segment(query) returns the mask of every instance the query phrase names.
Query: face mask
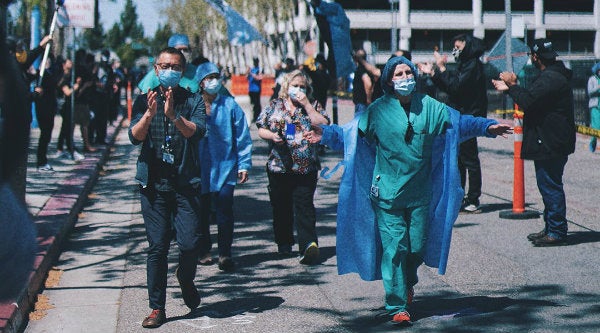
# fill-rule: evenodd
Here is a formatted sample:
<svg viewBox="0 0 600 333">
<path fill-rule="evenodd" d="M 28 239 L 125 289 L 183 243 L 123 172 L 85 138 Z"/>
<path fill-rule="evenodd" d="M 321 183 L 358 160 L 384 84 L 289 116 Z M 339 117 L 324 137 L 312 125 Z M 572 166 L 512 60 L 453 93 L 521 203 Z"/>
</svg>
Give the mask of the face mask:
<svg viewBox="0 0 600 333">
<path fill-rule="evenodd" d="M 453 55 L 456 61 L 458 60 L 462 51 L 462 50 L 459 49 L 455 47 L 452 51 L 452 55 Z"/>
<path fill-rule="evenodd" d="M 395 92 L 403 96 L 407 96 L 411 94 L 416 86 L 416 82 L 414 78 L 410 77 L 411 78 L 393 80 L 394 88 Z"/>
<path fill-rule="evenodd" d="M 221 84 L 220 83 L 219 79 L 214 78 L 214 79 L 207 80 L 205 83 L 204 89 L 207 93 L 212 95 L 216 95 L 220 89 Z"/>
<path fill-rule="evenodd" d="M 171 70 L 173 69 L 169 69 L 163 70 L 162 69 L 158 71 L 158 78 L 161 85 L 165 88 L 172 87 L 176 87 L 180 80 L 182 75 L 182 72 Z"/>
<path fill-rule="evenodd" d="M 306 93 L 306 90 L 304 89 L 303 88 L 290 86 L 288 90 L 288 94 L 292 100 L 297 100 L 298 98 L 298 94 L 299 92 Z"/>
</svg>

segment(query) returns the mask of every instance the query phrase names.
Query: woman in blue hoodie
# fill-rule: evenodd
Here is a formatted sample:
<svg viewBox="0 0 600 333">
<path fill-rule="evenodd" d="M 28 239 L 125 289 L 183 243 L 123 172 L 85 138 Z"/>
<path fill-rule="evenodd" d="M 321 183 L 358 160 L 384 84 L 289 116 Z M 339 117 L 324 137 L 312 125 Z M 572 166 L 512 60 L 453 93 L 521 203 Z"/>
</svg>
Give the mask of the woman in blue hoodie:
<svg viewBox="0 0 600 333">
<path fill-rule="evenodd" d="M 340 274 L 358 272 L 364 280 L 382 279 L 385 291 L 385 306 L 395 323 L 410 322 L 407 306 L 412 302 L 413 286 L 418 282 L 417 269 L 423 262 L 432 267 L 438 267 L 440 274 L 444 274 L 449 249 L 452 226 L 458 214 L 464 192 L 461 186 L 457 160 L 459 142 L 477 136 L 491 136 L 511 134 L 512 128 L 508 125 L 499 124 L 494 120 L 464 115 L 429 96 L 414 92 L 417 71 L 413 63 L 403 57 L 393 57 L 385 66 L 381 82 L 385 95 L 373 102 L 365 112 L 356 115 L 355 119 L 343 128 L 336 126 L 322 126 L 322 137 L 319 128 L 305 136 L 311 142 L 318 142 L 339 149 L 343 147 L 345 170 L 340 187 L 338 211 L 337 238 L 338 270 Z"/>
<path fill-rule="evenodd" d="M 247 121 L 244 112 L 229 93 L 222 85 L 220 79 L 220 72 L 217 66 L 209 61 L 198 66 L 195 77 L 201 89 L 206 108 L 207 135 L 199 142 L 199 153 L 201 165 L 202 193 L 202 227 L 205 234 L 209 235 L 211 207 L 215 208 L 214 214 L 218 230 L 219 269 L 227 272 L 233 270 L 235 265 L 232 256 L 232 249 L 234 226 L 233 205 L 234 189 L 237 181 L 244 184 L 248 179 L 248 172 L 251 167 L 251 157 L 252 143 Z M 209 256 L 211 244 L 209 236 L 208 246 L 202 252 Z"/>
</svg>

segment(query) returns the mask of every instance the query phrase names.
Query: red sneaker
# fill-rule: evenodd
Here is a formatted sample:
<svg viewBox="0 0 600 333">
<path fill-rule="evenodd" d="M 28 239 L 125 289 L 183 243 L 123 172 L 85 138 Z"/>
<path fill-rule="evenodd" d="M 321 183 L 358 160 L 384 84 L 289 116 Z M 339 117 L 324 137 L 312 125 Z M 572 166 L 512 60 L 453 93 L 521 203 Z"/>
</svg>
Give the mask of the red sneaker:
<svg viewBox="0 0 600 333">
<path fill-rule="evenodd" d="M 392 322 L 397 323 L 410 323 L 410 315 L 407 311 L 403 311 L 395 314 L 392 319 Z"/>
</svg>

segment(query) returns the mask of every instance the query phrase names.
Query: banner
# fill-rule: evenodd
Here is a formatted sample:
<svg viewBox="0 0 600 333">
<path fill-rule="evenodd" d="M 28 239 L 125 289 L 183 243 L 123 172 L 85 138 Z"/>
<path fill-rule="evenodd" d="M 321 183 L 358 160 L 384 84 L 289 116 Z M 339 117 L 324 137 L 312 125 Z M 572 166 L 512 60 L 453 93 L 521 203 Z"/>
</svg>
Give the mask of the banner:
<svg viewBox="0 0 600 333">
<path fill-rule="evenodd" d="M 67 26 L 77 28 L 94 28 L 94 11 L 95 5 L 94 0 L 64 0 L 64 3 L 59 10 L 59 16 L 58 20 L 61 26 Z"/>
<path fill-rule="evenodd" d="M 263 42 L 266 46 L 268 44 L 261 34 L 240 14 L 229 6 L 224 0 L 204 0 L 227 20 L 227 32 L 230 43 L 234 45 L 244 45 L 256 40 Z"/>
<path fill-rule="evenodd" d="M 337 78 L 345 78 L 355 70 L 355 65 L 352 56 L 352 43 L 350 37 L 350 22 L 344 10 L 340 4 L 333 2 L 329 3 L 324 1 L 316 1 L 310 4 L 314 7 L 315 16 L 321 35 L 323 39 L 329 47 L 328 62 L 328 67 L 333 75 Z M 334 63 L 335 67 L 329 67 Z"/>
</svg>

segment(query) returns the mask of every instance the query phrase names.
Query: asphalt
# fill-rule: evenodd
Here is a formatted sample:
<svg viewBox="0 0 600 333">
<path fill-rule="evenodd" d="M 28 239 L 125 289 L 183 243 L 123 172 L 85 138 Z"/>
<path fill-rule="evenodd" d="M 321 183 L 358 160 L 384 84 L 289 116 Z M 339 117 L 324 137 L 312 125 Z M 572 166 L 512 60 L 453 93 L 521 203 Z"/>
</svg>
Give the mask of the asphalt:
<svg viewBox="0 0 600 333">
<path fill-rule="evenodd" d="M 441 277 L 433 268 L 421 267 L 412 310 L 413 324 L 407 328 L 391 325 L 383 307 L 382 281 L 363 282 L 355 274 L 337 275 L 335 249 L 335 222 L 340 174 L 327 181 L 320 179 L 315 199 L 321 260 L 317 266 L 300 265 L 297 258 L 279 258 L 272 240 L 271 214 L 266 187 L 266 144 L 257 137 L 255 125 L 251 127 L 254 144 L 252 168 L 249 183 L 236 187 L 235 207 L 236 225 L 234 252 L 237 268 L 234 273 L 223 273 L 215 266 L 199 266 L 195 281 L 203 297 L 201 307 L 191 312 L 184 306 L 174 272 L 176 265 L 176 244 L 170 253 L 167 305 L 168 321 L 157 332 L 429 332 L 600 332 L 600 257 L 598 253 L 600 239 L 597 198 L 600 181 L 597 170 L 600 154 L 587 151 L 588 137 L 578 136 L 576 152 L 569 158 L 564 177 L 569 222 L 569 242 L 566 247 L 533 248 L 524 236 L 542 229 L 541 219 L 502 219 L 499 214 L 512 208 L 513 168 L 513 139 L 479 139 L 483 173 L 483 189 L 481 214 L 460 215 L 455 225 L 447 273 Z M 0 329 L 5 332 L 142 332 L 141 321 L 149 313 L 145 283 L 145 237 L 137 190 L 133 179 L 138 148 L 128 142 L 125 128 L 110 127 L 112 143 L 78 164 L 50 159 L 57 171 L 51 174 L 36 172 L 33 148 L 28 169 L 27 202 L 38 227 L 40 250 L 28 286 L 14 304 L 0 304 Z M 525 162 L 526 209 L 541 212 L 544 207 L 536 187 L 532 162 Z M 353 105 L 342 99 L 339 103 L 339 123 L 343 124 L 353 117 Z M 322 165 L 332 167 L 341 159 L 341 154 L 327 150 L 322 157 Z M 250 107 L 246 96 L 236 98 L 249 116 Z M 32 147 L 36 145 L 36 130 L 32 130 Z M 216 241 L 216 226 L 212 226 L 213 240 Z"/>
</svg>

